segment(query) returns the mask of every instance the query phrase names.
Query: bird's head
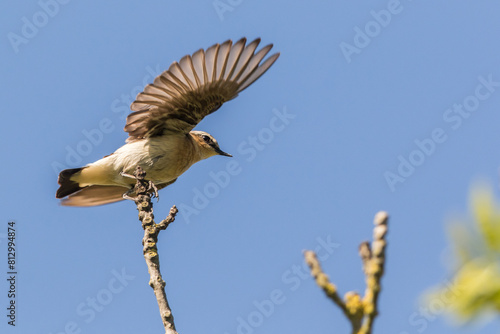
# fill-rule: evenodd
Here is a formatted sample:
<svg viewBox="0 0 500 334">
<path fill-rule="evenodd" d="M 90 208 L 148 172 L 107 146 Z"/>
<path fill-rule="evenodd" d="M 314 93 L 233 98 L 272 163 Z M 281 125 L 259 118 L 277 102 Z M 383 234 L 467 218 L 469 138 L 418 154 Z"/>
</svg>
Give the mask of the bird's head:
<svg viewBox="0 0 500 334">
<path fill-rule="evenodd" d="M 233 156 L 221 150 L 216 139 L 209 134 L 205 132 L 201 131 L 191 131 L 190 134 L 198 145 L 199 149 L 200 149 L 201 159 L 205 159 L 212 156 L 216 155 L 220 155 L 229 157 Z"/>
</svg>

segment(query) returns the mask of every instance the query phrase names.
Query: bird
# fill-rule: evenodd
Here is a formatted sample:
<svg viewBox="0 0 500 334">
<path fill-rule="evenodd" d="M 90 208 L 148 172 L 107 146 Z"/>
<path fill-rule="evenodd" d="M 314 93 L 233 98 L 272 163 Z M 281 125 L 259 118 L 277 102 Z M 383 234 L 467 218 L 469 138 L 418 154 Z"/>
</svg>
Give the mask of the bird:
<svg viewBox="0 0 500 334">
<path fill-rule="evenodd" d="M 217 140 L 207 132 L 193 130 L 203 118 L 219 109 L 224 103 L 233 99 L 265 73 L 279 57 L 281 53 L 275 53 L 267 57 L 274 44 L 269 44 L 256 51 L 261 41 L 260 37 L 248 43 L 245 37 L 233 43 L 231 39 L 184 56 L 179 62 L 173 62 L 170 67 L 159 75 L 139 93 L 130 107 L 132 112 L 127 116 L 124 131 L 128 133 L 127 142 L 113 153 L 82 167 L 62 170 L 58 177 L 59 188 L 56 192 L 56 198 L 61 200 L 61 205 L 85 207 L 113 203 L 132 197 L 136 180 L 130 177 L 139 165 L 146 173 L 146 180 L 150 181 L 157 189 L 162 189 L 173 183 L 195 163 L 216 155 L 230 157 L 231 155 L 221 150 Z"/>
</svg>

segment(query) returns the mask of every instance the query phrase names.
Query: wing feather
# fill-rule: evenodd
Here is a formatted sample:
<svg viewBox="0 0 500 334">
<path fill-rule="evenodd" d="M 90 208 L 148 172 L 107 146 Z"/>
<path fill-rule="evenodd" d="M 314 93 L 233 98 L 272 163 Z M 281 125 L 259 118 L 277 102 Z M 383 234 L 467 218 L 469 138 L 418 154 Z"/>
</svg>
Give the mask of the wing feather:
<svg viewBox="0 0 500 334">
<path fill-rule="evenodd" d="M 179 64 L 179 65 L 186 80 L 190 85 L 191 90 L 193 90 L 200 86 L 199 84 L 199 80 L 194 72 L 193 64 L 192 63 L 192 59 L 190 55 L 185 55 L 181 60 Z"/>
<path fill-rule="evenodd" d="M 188 133 L 206 116 L 217 110 L 224 103 L 234 98 L 267 71 L 279 56 L 279 52 L 263 60 L 271 49 L 273 45 L 268 45 L 256 52 L 261 39 L 257 39 L 246 45 L 246 38 L 242 38 L 233 44 L 231 40 L 211 46 L 205 50 L 201 49 L 190 55 L 186 55 L 178 62 L 173 62 L 170 67 L 156 78 L 152 84 L 148 84 L 131 105 L 132 113 L 128 116 L 125 131 L 129 133 L 128 142 L 152 136 L 158 136 L 168 133 Z"/>
<path fill-rule="evenodd" d="M 216 66 L 216 61 L 220 47 L 220 44 L 216 44 L 206 50 L 205 55 L 205 64 L 207 71 L 209 82 L 215 81 L 217 69 Z"/>
<path fill-rule="evenodd" d="M 206 70 L 205 61 L 205 53 L 203 49 L 199 50 L 193 54 L 192 59 L 193 71 L 199 80 L 197 82 L 198 86 L 204 86 L 207 82 L 208 84 L 208 75 Z"/>
<path fill-rule="evenodd" d="M 246 38 L 242 38 L 233 45 L 228 56 L 226 67 L 227 69 L 227 73 L 225 73 L 224 79 L 229 81 L 233 73 L 240 58 L 242 52 L 245 46 L 246 40 Z"/>
<path fill-rule="evenodd" d="M 229 40 L 221 44 L 218 55 L 217 60 L 216 67 L 217 65 L 217 71 L 216 80 L 222 80 L 226 69 L 227 62 L 231 48 L 232 42 L 233 41 Z"/>
<path fill-rule="evenodd" d="M 277 59 L 279 56 L 279 54 L 274 54 L 265 60 L 259 67 L 255 68 L 252 74 L 247 77 L 242 81 L 238 91 L 240 92 L 246 88 L 254 82 L 268 70 Z"/>
<path fill-rule="evenodd" d="M 161 81 L 163 85 L 165 85 L 166 89 L 171 88 L 176 91 L 175 92 L 176 96 L 182 96 L 183 93 L 184 95 L 184 90 L 182 86 L 177 83 L 179 79 L 174 78 L 173 82 L 170 78 L 171 74 L 167 71 L 165 71 L 162 75 L 158 77 L 159 81 Z M 155 80 L 155 85 L 156 83 L 156 78 Z"/>
<path fill-rule="evenodd" d="M 191 89 L 189 84 L 184 77 L 182 70 L 177 62 L 173 62 L 166 73 L 165 72 L 165 77 L 171 81 L 175 82 L 175 83 L 180 89 L 183 94 Z"/>
<path fill-rule="evenodd" d="M 256 39 L 245 48 L 242 53 L 240 57 L 240 59 L 236 67 L 235 68 L 234 74 L 231 80 L 237 81 L 244 72 L 253 56 L 257 47 L 260 42 L 260 39 Z"/>
</svg>

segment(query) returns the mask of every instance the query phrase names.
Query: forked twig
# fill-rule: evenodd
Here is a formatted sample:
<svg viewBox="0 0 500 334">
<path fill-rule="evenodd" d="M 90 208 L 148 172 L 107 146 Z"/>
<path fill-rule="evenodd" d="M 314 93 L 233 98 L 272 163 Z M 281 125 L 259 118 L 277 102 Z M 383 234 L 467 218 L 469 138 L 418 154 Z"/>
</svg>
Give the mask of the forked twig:
<svg viewBox="0 0 500 334">
<path fill-rule="evenodd" d="M 343 300 L 338 294 L 337 288 L 323 271 L 315 253 L 312 251 L 304 251 L 305 260 L 311 270 L 311 274 L 315 279 L 317 284 L 334 303 L 340 308 L 351 323 L 353 334 L 371 334 L 373 329 L 373 322 L 378 313 L 377 303 L 379 294 L 381 290 L 381 278 L 384 272 L 385 258 L 386 240 L 388 216 L 386 212 L 380 212 L 375 215 L 374 224 L 375 223 L 372 246 L 367 242 L 360 243 L 359 254 L 362 260 L 366 283 L 365 295 L 362 299 L 359 294 L 355 292 L 350 292 L 346 293 Z"/>
</svg>

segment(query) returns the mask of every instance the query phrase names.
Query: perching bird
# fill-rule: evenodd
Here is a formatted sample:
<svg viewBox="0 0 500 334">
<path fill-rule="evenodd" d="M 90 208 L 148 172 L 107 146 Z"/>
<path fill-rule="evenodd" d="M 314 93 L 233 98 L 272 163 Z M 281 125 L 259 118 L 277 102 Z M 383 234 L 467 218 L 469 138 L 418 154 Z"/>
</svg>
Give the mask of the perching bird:
<svg viewBox="0 0 500 334">
<path fill-rule="evenodd" d="M 62 205 L 75 206 L 95 206 L 124 200 L 124 194 L 130 195 L 135 184 L 135 180 L 125 175 L 134 173 L 137 166 L 141 166 L 146 173 L 146 178 L 160 189 L 170 185 L 194 163 L 215 155 L 232 156 L 220 149 L 216 140 L 206 132 L 192 130 L 204 117 L 217 110 L 224 103 L 234 98 L 266 72 L 279 56 L 279 52 L 262 61 L 272 47 L 272 43 L 255 52 L 261 40 L 257 39 L 247 45 L 245 37 L 233 44 L 231 39 L 221 44 L 216 44 L 205 50 L 201 49 L 191 55 L 184 56 L 179 63 L 175 62 L 140 93 L 131 105 L 132 113 L 128 115 L 124 129 L 129 135 L 125 144 L 113 153 L 84 167 L 63 170 L 59 175 L 58 182 L 60 186 L 56 193 L 56 198 L 68 197 L 62 200 Z"/>
</svg>

